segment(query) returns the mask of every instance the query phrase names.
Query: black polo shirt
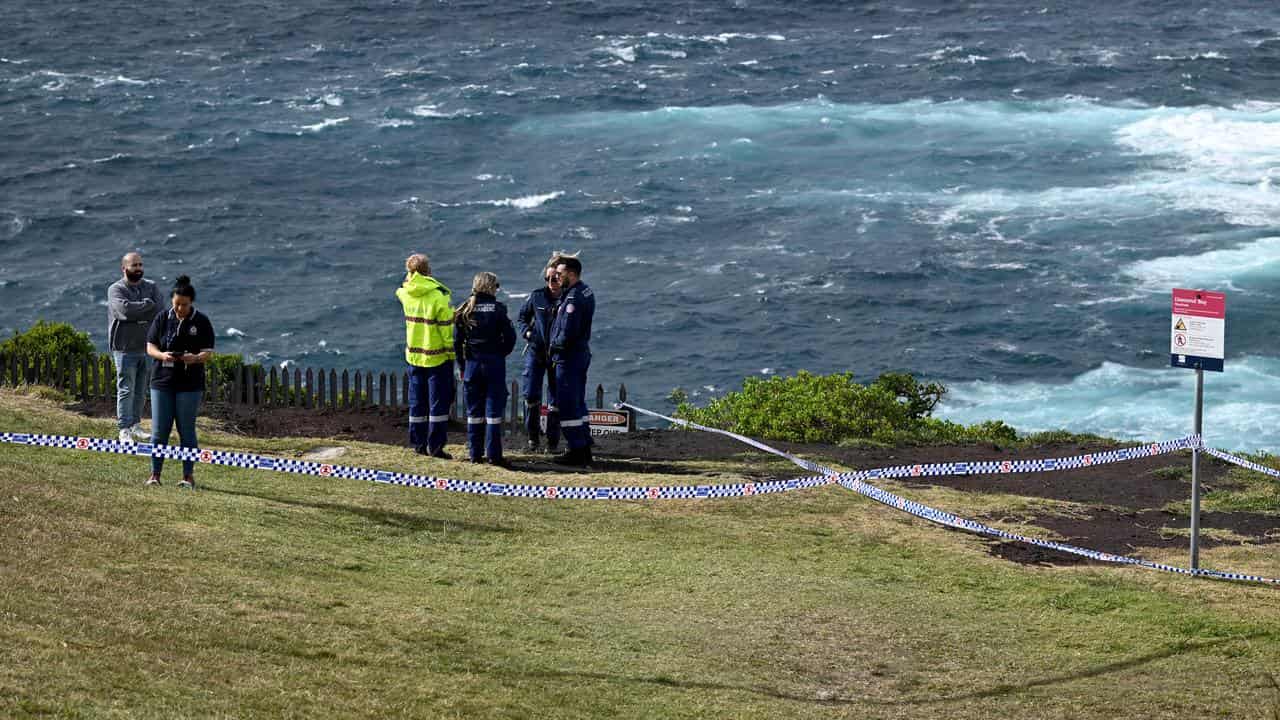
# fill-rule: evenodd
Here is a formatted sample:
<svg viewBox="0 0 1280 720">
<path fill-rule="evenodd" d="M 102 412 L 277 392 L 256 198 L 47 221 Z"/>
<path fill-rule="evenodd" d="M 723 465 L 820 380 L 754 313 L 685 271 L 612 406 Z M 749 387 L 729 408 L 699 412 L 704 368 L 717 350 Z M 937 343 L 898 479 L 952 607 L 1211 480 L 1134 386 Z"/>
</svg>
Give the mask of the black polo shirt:
<svg viewBox="0 0 1280 720">
<path fill-rule="evenodd" d="M 146 341 L 165 352 L 182 351 L 190 355 L 214 348 L 215 334 L 207 315 L 193 309 L 192 316 L 181 320 L 171 308 L 157 314 L 150 326 Z M 205 390 L 205 364 L 188 365 L 179 361 L 170 366 L 159 360 L 155 360 L 151 388 L 178 392 L 201 391 Z"/>
</svg>

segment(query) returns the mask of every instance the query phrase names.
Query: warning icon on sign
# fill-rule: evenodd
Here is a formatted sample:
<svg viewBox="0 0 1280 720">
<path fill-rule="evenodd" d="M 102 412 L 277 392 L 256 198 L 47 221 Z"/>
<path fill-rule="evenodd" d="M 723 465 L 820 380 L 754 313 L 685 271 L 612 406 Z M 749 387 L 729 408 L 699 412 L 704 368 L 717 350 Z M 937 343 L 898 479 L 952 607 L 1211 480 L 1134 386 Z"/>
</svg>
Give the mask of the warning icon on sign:
<svg viewBox="0 0 1280 720">
<path fill-rule="evenodd" d="M 1174 327 L 1175 330 L 1180 330 L 1185 331 L 1187 328 L 1185 323 L 1182 318 L 1178 318 L 1178 319 Z"/>
</svg>

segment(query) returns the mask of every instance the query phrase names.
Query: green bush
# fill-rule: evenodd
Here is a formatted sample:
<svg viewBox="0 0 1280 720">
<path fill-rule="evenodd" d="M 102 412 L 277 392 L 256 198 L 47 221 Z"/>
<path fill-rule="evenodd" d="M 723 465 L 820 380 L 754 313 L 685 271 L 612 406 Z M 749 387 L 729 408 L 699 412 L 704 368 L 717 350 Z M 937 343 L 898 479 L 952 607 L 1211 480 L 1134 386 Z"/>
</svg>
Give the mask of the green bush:
<svg viewBox="0 0 1280 720">
<path fill-rule="evenodd" d="M 746 378 L 741 392 L 731 392 L 701 408 L 681 401 L 675 415 L 701 424 L 764 439 L 829 443 L 871 442 L 885 444 L 985 442 L 1012 443 L 1018 440 L 1016 430 L 996 420 L 968 427 L 929 416 L 947 390 L 939 383 L 919 383 L 913 376 L 903 373 L 886 373 L 865 387 L 854 380 L 850 372 L 822 376 L 801 371 L 792 377 Z"/>
<path fill-rule="evenodd" d="M 84 358 L 92 359 L 97 357 L 97 352 L 87 333 L 78 331 L 68 323 L 52 323 L 41 320 L 25 332 L 15 332 L 13 336 L 0 344 L 0 353 L 8 356 L 13 355 L 44 360 L 70 358 L 77 360 Z"/>
<path fill-rule="evenodd" d="M 215 353 L 206 363 L 207 380 L 222 385 L 229 383 L 242 377 L 241 373 L 243 368 L 247 366 L 257 371 L 263 370 L 261 364 L 246 364 L 242 356 L 237 353 Z"/>
</svg>

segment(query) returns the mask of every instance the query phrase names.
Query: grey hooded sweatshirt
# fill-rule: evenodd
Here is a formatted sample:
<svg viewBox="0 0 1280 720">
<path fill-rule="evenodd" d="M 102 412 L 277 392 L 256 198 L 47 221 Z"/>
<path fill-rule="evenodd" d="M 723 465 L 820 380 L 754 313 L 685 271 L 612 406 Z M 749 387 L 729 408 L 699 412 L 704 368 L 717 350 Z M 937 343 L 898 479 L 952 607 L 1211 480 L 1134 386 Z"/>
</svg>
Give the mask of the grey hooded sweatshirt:
<svg viewBox="0 0 1280 720">
<path fill-rule="evenodd" d="M 108 335 L 109 349 L 115 352 L 140 353 L 145 352 L 148 329 L 154 317 L 164 306 L 164 299 L 156 284 L 144 278 L 136 285 L 130 284 L 122 278 L 110 286 L 108 292 Z"/>
</svg>

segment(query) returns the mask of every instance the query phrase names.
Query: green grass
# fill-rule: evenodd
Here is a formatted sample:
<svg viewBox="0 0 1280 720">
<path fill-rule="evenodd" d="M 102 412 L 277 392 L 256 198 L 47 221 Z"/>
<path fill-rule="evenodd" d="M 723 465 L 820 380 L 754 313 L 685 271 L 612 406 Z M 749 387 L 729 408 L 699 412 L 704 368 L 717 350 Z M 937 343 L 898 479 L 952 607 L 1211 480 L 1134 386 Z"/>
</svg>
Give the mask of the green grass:
<svg viewBox="0 0 1280 720">
<path fill-rule="evenodd" d="M 1273 717 L 1277 710 L 1280 645 L 1276 589 L 1192 580 L 1125 567 L 1031 568 L 992 558 L 980 538 L 927 524 L 835 487 L 741 500 L 607 503 L 486 498 L 284 474 L 199 466 L 197 493 L 174 489 L 177 467 L 166 468 L 166 486 L 144 489 L 145 463 L 138 458 L 2 445 L 0 463 L 0 717 L 794 718 L 999 717 Z M 473 478 L 487 477 L 466 463 L 425 463 L 404 449 L 329 440 L 259 439 L 228 436 L 203 425 L 201 445 L 296 456 L 315 446 L 341 444 L 350 450 L 339 462 Z M 41 399 L 0 392 L 0 429 L 109 436 L 113 425 L 70 415 Z M 1269 550 L 1234 547 L 1205 553 L 1204 564 L 1280 575 L 1280 561 Z M 691 476 L 619 472 L 573 477 L 572 483 L 688 483 Z M 732 464 L 705 462 L 686 465 L 715 482 L 732 481 Z M 1020 512 L 1020 498 L 994 497 L 974 504 Z M 521 476 L 494 470 L 491 477 L 514 481 Z"/>
</svg>

